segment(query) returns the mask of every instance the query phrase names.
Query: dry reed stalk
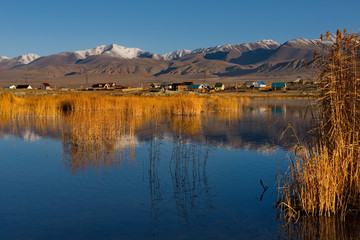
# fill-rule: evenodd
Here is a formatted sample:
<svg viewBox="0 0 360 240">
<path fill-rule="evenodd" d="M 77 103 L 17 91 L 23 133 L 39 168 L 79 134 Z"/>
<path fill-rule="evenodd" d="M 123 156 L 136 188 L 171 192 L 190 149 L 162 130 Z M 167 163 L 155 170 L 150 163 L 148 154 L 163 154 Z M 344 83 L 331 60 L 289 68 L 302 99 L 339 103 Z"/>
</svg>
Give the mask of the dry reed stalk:
<svg viewBox="0 0 360 240">
<path fill-rule="evenodd" d="M 343 220 L 348 212 L 360 212 L 360 121 L 360 77 L 359 73 L 360 59 L 360 37 L 352 33 L 348 35 L 344 29 L 344 33 L 338 30 L 336 42 L 328 51 L 328 55 L 322 54 L 317 57 L 318 65 L 320 113 L 316 119 L 319 125 L 316 129 L 318 141 L 309 149 L 298 147 L 294 149 L 294 159 L 279 188 L 284 216 L 293 217 L 301 212 L 315 216 L 325 216 L 340 215 Z"/>
</svg>

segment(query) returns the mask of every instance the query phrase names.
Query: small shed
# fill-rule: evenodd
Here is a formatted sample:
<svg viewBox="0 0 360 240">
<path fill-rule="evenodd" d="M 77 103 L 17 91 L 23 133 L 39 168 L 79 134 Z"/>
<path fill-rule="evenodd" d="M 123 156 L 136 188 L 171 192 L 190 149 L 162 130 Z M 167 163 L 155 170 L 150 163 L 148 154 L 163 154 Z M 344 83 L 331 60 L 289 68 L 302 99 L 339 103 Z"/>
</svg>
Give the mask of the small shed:
<svg viewBox="0 0 360 240">
<path fill-rule="evenodd" d="M 44 90 L 51 90 L 51 87 L 49 83 L 42 83 L 40 88 Z"/>
<path fill-rule="evenodd" d="M 8 85 L 6 86 L 5 87 L 5 88 L 10 89 L 16 89 L 16 86 L 14 85 Z"/>
<path fill-rule="evenodd" d="M 225 90 L 225 85 L 222 83 L 215 83 L 214 88 L 216 91 L 223 90 Z"/>
<path fill-rule="evenodd" d="M 19 89 L 31 89 L 33 88 L 29 85 L 17 85 L 16 88 Z"/>
<path fill-rule="evenodd" d="M 280 90 L 286 90 L 286 83 L 284 82 L 275 82 L 271 84 L 271 87 L 273 91 Z"/>
</svg>

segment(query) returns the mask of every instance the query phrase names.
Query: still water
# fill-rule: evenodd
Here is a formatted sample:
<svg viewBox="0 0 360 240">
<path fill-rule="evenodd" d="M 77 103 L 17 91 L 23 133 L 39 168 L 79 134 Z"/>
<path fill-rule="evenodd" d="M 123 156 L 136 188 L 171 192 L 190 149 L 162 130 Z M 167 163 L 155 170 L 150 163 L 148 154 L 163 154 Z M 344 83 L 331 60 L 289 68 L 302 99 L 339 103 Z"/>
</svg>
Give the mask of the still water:
<svg viewBox="0 0 360 240">
<path fill-rule="evenodd" d="M 195 117 L 159 117 L 129 119 L 107 112 L 78 113 L 73 116 L 33 118 L 0 116 L 0 179 L 0 239 L 284 239 L 321 238 L 326 239 L 330 231 L 317 228 L 307 235 L 309 221 L 301 222 L 291 227 L 284 228 L 284 222 L 278 219 L 275 204 L 277 198 L 276 174 L 287 169 L 289 150 L 295 141 L 290 131 L 283 133 L 290 123 L 300 138 L 305 137 L 309 127 L 306 104 L 307 100 L 251 100 L 240 113 L 206 114 Z M 329 236 L 340 236 L 344 239 L 357 239 L 360 231 L 358 226 L 345 226 Z M 330 226 L 336 223 L 325 223 Z M 317 226 L 323 226 L 317 221 Z"/>
</svg>

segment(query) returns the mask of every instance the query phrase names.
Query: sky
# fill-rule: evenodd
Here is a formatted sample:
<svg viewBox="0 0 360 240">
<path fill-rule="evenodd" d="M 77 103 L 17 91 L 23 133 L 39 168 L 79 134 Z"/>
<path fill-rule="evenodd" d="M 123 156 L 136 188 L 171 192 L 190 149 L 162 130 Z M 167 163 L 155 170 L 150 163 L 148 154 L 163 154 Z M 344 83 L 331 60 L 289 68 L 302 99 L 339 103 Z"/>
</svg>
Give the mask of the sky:
<svg viewBox="0 0 360 240">
<path fill-rule="evenodd" d="M 101 45 L 114 43 L 126 47 L 134 47 L 157 54 L 163 54 L 180 49 L 186 49 L 193 50 L 199 48 L 230 44 L 237 44 L 254 42 L 264 39 L 272 39 L 281 44 L 287 41 L 301 37 L 312 39 L 319 38 L 320 34 L 346 28 L 355 32 L 360 32 L 360 0 L 328 0 L 324 1 L 310 0 L 295 1 L 271 0 L 251 0 L 247 1 L 237 0 L 127 0 L 103 0 L 99 1 L 85 0 L 0 0 L 0 56 L 14 57 L 23 54 L 33 53 L 44 56 L 61 52 L 88 49 Z"/>
</svg>

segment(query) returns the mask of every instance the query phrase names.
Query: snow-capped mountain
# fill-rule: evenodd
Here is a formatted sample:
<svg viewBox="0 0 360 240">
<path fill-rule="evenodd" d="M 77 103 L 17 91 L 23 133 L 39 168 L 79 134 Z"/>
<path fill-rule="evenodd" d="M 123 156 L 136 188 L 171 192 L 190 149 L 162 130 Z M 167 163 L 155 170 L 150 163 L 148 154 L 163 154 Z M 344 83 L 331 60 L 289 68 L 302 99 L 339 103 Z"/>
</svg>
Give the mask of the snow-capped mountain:
<svg viewBox="0 0 360 240">
<path fill-rule="evenodd" d="M 156 54 L 136 48 L 128 48 L 114 44 L 102 45 L 90 49 L 64 52 L 41 57 L 35 54 L 22 55 L 12 58 L 0 57 L 0 80 L 3 72 L 3 78 L 9 80 L 9 76 L 21 80 L 21 74 L 33 74 L 38 79 L 50 76 L 54 79 L 58 78 L 62 81 L 66 78 L 84 78 L 84 72 L 98 75 L 100 79 L 109 76 L 116 77 L 122 75 L 126 76 L 130 79 L 140 76 L 143 78 L 160 77 L 170 78 L 175 76 L 181 78 L 185 78 L 199 75 L 203 76 L 205 72 L 211 76 L 226 77 L 242 76 L 252 74 L 277 74 L 281 75 L 296 74 L 309 71 L 302 66 L 312 60 L 313 52 L 322 49 L 318 45 L 319 39 L 310 39 L 298 38 L 280 44 L 273 40 L 263 40 L 251 43 L 233 44 L 188 50 L 178 50 L 165 54 Z M 329 46 L 335 42 L 337 36 L 331 35 L 320 43 Z"/>
<path fill-rule="evenodd" d="M 12 58 L 7 57 L 5 56 L 1 56 L 0 58 L 0 62 L 18 62 L 20 64 L 27 64 L 41 57 L 39 55 L 30 53 L 31 54 L 17 56 Z"/>
<path fill-rule="evenodd" d="M 278 48 L 280 44 L 272 40 L 262 40 L 260 41 L 251 43 L 235 44 L 230 44 L 222 46 L 218 46 L 207 48 L 200 48 L 193 50 L 179 50 L 162 55 L 163 59 L 168 60 L 173 60 L 178 59 L 187 55 L 195 54 L 208 53 L 223 52 L 227 52 L 234 51 L 240 53 L 240 54 L 247 51 L 254 51 L 260 48 L 262 49 L 271 50 Z"/>
<path fill-rule="evenodd" d="M 109 44 L 107 45 L 102 45 L 91 49 L 76 51 L 72 51 L 60 53 L 60 54 L 65 55 L 75 54 L 79 59 L 84 59 L 90 56 L 99 55 L 104 55 L 114 57 L 127 59 L 144 58 L 158 58 L 157 55 L 149 52 L 144 51 L 138 48 L 129 48 L 117 45 L 118 44 Z"/>
</svg>

